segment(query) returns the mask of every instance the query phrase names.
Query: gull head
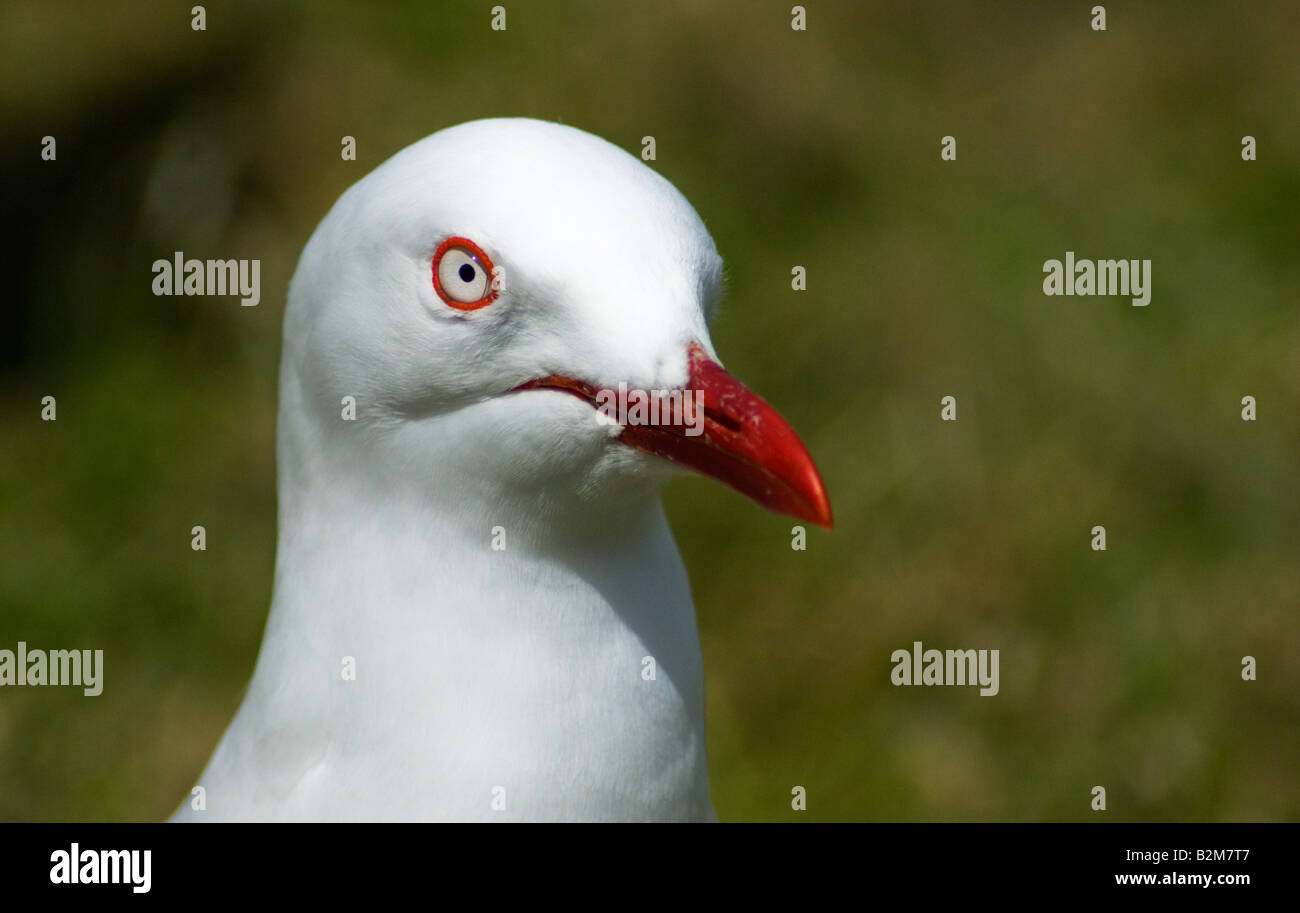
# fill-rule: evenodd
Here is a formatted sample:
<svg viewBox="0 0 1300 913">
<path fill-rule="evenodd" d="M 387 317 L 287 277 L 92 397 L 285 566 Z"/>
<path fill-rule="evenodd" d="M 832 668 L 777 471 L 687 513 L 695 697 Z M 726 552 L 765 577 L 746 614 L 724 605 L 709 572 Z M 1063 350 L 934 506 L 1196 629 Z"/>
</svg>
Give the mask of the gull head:
<svg viewBox="0 0 1300 913">
<path fill-rule="evenodd" d="M 280 453 L 282 485 L 300 492 L 323 474 L 331 485 L 362 475 L 399 496 L 421 491 L 492 502 L 538 517 L 594 508 L 616 514 L 621 499 L 653 495 L 674 471 L 693 470 L 725 483 L 768 509 L 830 527 L 832 513 L 820 476 L 802 443 L 775 410 L 721 368 L 706 322 L 722 291 L 722 261 L 699 215 L 670 182 L 624 150 L 576 128 L 527 119 L 489 119 L 448 128 L 406 148 L 349 188 L 325 217 L 307 245 L 293 277 L 284 327 Z"/>
</svg>

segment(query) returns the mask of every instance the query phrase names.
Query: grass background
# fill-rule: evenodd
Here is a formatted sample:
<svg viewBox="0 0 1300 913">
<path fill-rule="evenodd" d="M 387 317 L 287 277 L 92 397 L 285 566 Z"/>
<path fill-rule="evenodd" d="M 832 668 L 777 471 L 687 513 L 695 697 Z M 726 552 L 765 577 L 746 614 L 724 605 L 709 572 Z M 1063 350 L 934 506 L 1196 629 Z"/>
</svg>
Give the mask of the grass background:
<svg viewBox="0 0 1300 913">
<path fill-rule="evenodd" d="M 526 115 L 578 125 L 634 152 L 654 134 L 660 170 L 696 205 L 727 261 L 732 288 L 712 331 L 727 366 L 784 412 L 817 458 L 836 510 L 835 532 L 810 531 L 807 552 L 790 550 L 790 523 L 701 478 L 674 482 L 665 497 L 696 595 L 705 655 L 713 800 L 722 820 L 1092 820 L 1090 788 L 1108 787 L 1108 820 L 1300 820 L 1300 257 L 1300 18 L 1293 2 L 1108 4 L 1108 31 L 1091 31 L 1089 4 L 809 3 L 807 32 L 791 31 L 789 2 L 507 3 L 508 31 L 490 31 L 490 3 L 207 3 L 207 31 L 190 30 L 190 3 L 6 1 L 0 8 L 0 152 L 5 168 L 7 315 L 0 356 L 0 647 L 104 648 L 105 692 L 92 700 L 69 688 L 0 689 L 0 820 L 147 820 L 165 817 L 187 793 L 238 704 L 261 641 L 274 563 L 276 373 L 284 292 L 303 243 L 339 193 L 394 152 L 434 130 L 480 116 Z M 190 256 L 261 258 L 263 303 L 242 309 L 234 298 L 153 298 L 150 263 L 178 249 Z M 1041 263 L 1066 252 L 1153 260 L 1154 294 L 1147 309 L 1118 298 L 1045 298 Z M 912 644 L 1001 649 L 1001 693 L 890 686 L 890 652 Z M 939 422 L 939 398 L 957 396 L 959 422 Z M 58 397 L 58 422 L 38 420 L 43 395 Z M 1108 527 L 1109 551 L 1089 549 L 1092 525 Z M 192 525 L 208 527 L 208 551 L 190 551 Z M 1257 396 L 1259 421 L 1242 422 L 1240 398 Z M 792 785 L 808 788 L 808 812 L 790 810 Z M 808 291 L 789 289 L 793 264 L 808 268 Z M 341 136 L 357 137 L 358 161 L 340 160 Z M 1241 681 L 1242 656 L 1258 658 L 1259 681 Z M 942 136 L 957 137 L 958 161 L 940 161 Z M 1258 138 L 1258 162 L 1241 161 L 1244 134 Z M 39 159 L 45 134 L 57 137 L 57 162 Z"/>
</svg>

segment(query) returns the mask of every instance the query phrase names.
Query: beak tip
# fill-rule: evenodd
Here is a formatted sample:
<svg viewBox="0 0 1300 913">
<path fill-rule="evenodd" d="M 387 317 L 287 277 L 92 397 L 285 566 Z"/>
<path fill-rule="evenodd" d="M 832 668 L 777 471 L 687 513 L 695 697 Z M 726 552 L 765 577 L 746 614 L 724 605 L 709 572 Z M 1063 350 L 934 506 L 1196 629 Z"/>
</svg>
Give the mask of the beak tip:
<svg viewBox="0 0 1300 913">
<path fill-rule="evenodd" d="M 806 520 L 830 531 L 834 530 L 834 521 L 828 495 L 818 479 L 818 484 L 810 500 L 810 509 L 807 514 Z"/>
</svg>

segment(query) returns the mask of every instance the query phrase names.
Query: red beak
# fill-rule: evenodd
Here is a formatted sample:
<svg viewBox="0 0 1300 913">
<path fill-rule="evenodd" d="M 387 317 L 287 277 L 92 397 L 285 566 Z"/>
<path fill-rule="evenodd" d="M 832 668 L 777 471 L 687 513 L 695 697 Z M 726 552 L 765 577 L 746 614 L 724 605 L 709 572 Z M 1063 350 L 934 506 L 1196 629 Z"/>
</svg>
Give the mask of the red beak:
<svg viewBox="0 0 1300 913">
<path fill-rule="evenodd" d="M 694 427 L 686 423 L 625 424 L 619 440 L 637 449 L 652 453 L 726 484 L 767 509 L 828 528 L 834 526 L 825 487 L 809 453 L 790 426 L 775 410 L 707 356 L 702 347 L 692 342 L 688 348 L 689 378 L 684 392 L 699 391 L 703 404 L 702 430 L 697 417 Z M 597 391 L 588 383 L 555 375 L 526 383 L 517 389 L 549 388 L 564 390 L 596 405 Z"/>
</svg>

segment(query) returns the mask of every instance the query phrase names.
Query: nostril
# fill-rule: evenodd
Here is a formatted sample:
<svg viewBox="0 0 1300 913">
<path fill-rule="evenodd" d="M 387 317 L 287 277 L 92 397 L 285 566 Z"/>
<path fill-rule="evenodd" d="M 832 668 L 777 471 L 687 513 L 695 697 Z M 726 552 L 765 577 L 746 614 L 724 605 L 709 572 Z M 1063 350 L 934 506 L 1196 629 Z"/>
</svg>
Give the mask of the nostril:
<svg viewBox="0 0 1300 913">
<path fill-rule="evenodd" d="M 728 415 L 710 407 L 706 404 L 704 410 L 704 414 L 706 418 L 727 429 L 734 432 L 740 431 L 741 427 L 740 422 Z"/>
</svg>

